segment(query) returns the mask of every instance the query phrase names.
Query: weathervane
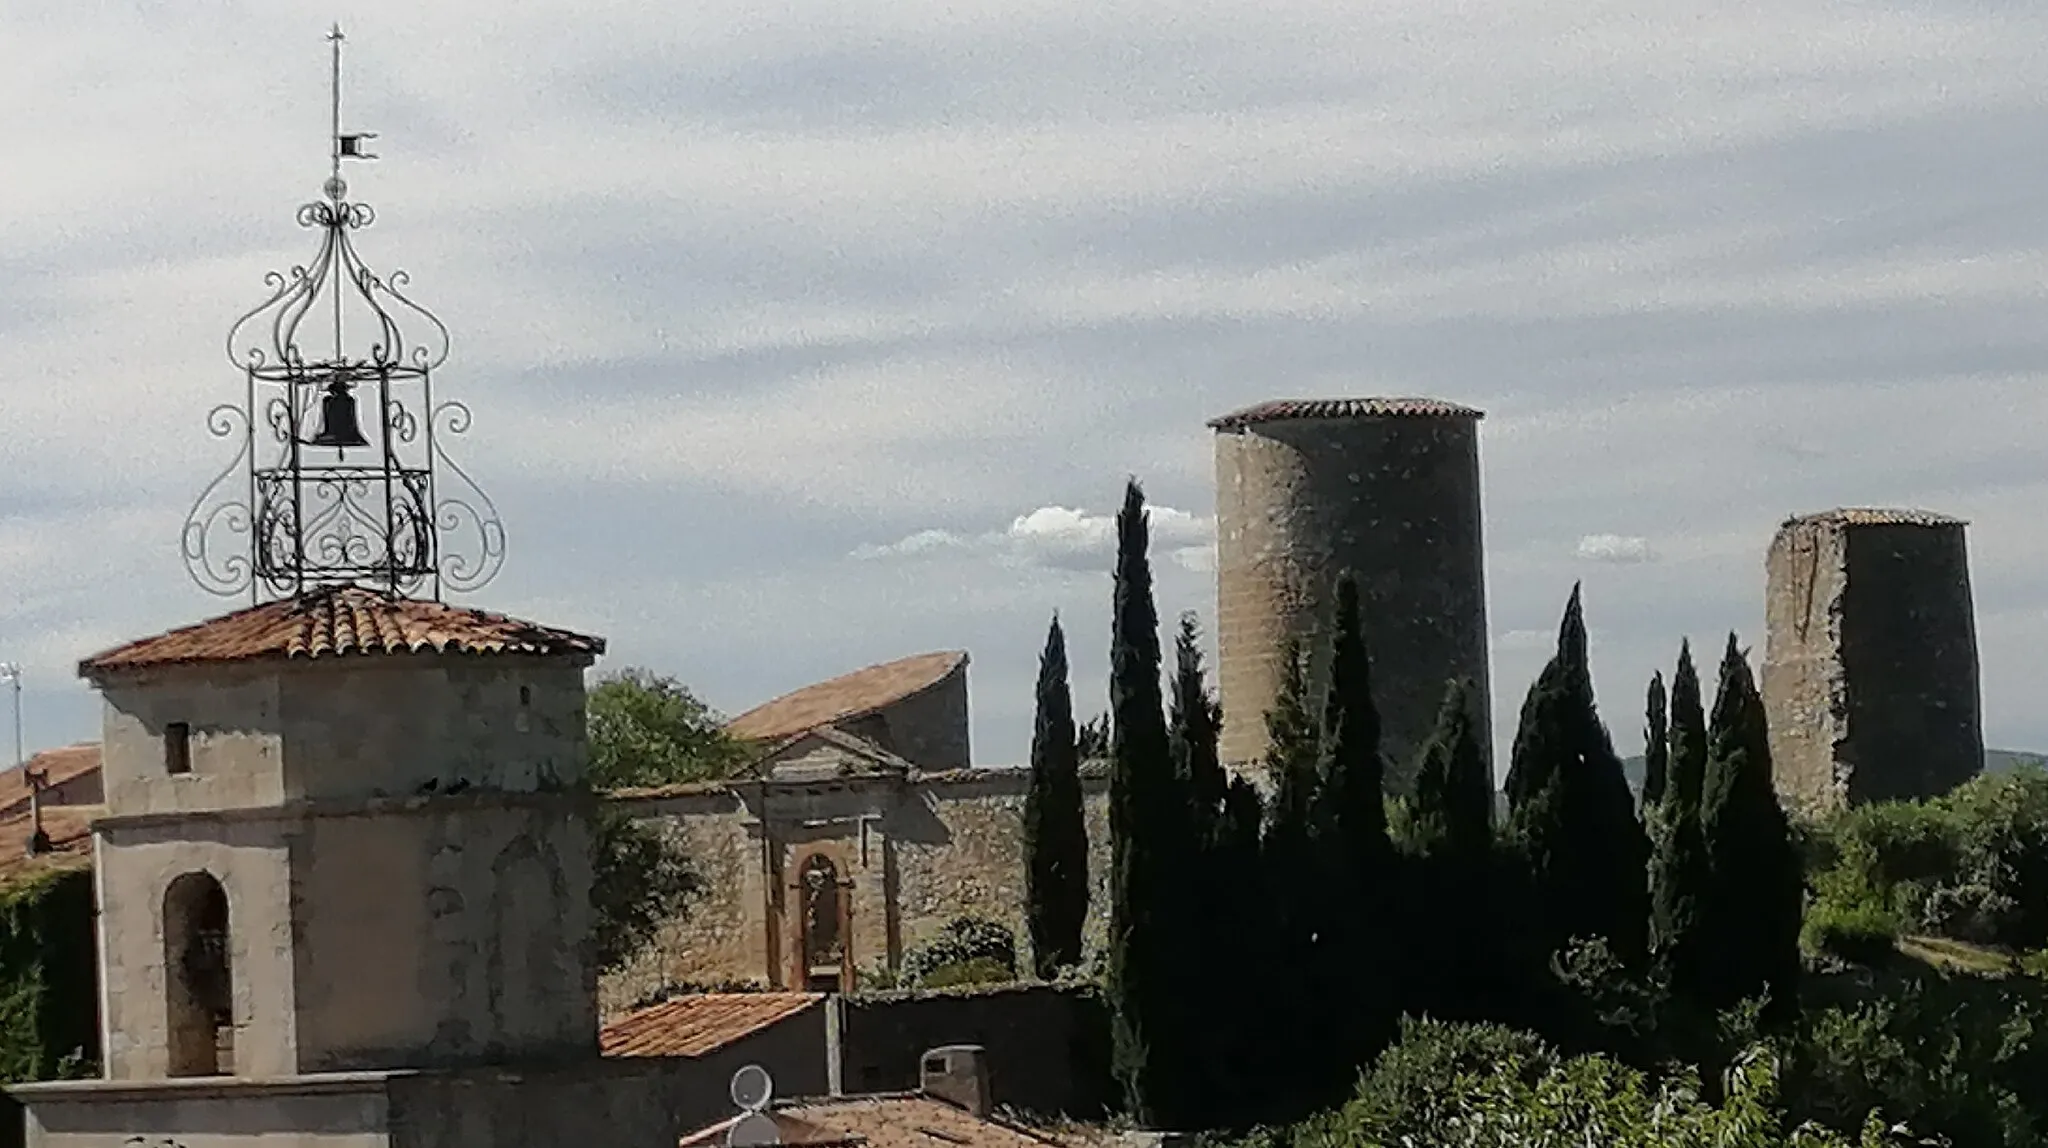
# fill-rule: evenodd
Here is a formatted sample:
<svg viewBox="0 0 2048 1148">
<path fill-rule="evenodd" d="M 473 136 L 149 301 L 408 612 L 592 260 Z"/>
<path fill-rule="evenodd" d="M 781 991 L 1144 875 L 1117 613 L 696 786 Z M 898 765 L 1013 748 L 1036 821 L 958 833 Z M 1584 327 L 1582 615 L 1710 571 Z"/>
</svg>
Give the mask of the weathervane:
<svg viewBox="0 0 2048 1148">
<path fill-rule="evenodd" d="M 398 594 L 476 589 L 495 575 L 504 558 L 504 529 L 489 499 L 445 453 L 441 438 L 466 432 L 472 415 L 459 401 L 434 402 L 431 376 L 449 354 L 449 335 L 440 320 L 405 296 L 406 273 L 380 277 L 357 254 L 351 234 L 375 222 L 371 206 L 349 200 L 341 161 L 376 159 L 364 146 L 375 133 L 341 131 L 341 30 L 337 24 L 327 36 L 332 48 L 331 169 L 320 200 L 300 206 L 296 221 L 322 234 L 311 261 L 264 277 L 272 295 L 233 324 L 226 343 L 230 361 L 246 375 L 246 402 L 215 407 L 206 421 L 213 436 L 239 440 L 236 455 L 204 491 L 185 522 L 182 547 L 188 570 L 202 587 L 217 594 L 286 597 L 331 584 L 366 584 Z M 325 354 L 301 344 L 329 326 L 332 342 Z M 249 535 L 246 551 L 233 535 Z"/>
</svg>

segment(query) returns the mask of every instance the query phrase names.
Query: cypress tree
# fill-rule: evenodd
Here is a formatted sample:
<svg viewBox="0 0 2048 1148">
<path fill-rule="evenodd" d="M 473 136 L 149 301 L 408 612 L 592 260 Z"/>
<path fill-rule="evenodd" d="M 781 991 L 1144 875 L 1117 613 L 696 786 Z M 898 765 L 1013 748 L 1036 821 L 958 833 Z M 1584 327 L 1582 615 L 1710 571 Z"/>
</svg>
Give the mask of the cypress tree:
<svg viewBox="0 0 2048 1148">
<path fill-rule="evenodd" d="M 1504 905 L 1499 904 L 1494 883 L 1493 785 L 1472 715 L 1468 683 L 1455 679 L 1448 684 L 1432 735 L 1418 755 L 1408 841 L 1401 860 L 1402 934 L 1408 938 L 1404 1001 L 1405 1010 L 1444 1020 L 1498 1020 L 1514 992 L 1503 944 Z"/>
<path fill-rule="evenodd" d="M 1176 776 L 1187 789 L 1193 812 L 1191 827 L 1199 839 L 1209 837 L 1222 813 L 1228 778 L 1219 759 L 1218 742 L 1221 720 L 1221 707 L 1207 687 L 1196 622 L 1192 612 L 1181 617 L 1175 644 L 1175 672 L 1171 704 L 1170 725 Z"/>
<path fill-rule="evenodd" d="M 1319 746 L 1319 788 L 1311 819 L 1312 849 L 1325 880 L 1319 885 L 1334 904 L 1325 928 L 1318 930 L 1308 975 L 1326 1002 L 1349 1002 L 1348 1026 L 1337 1043 L 1341 1082 L 1348 1085 L 1356 1066 L 1375 1054 L 1392 1033 L 1399 1014 L 1398 967 L 1392 957 L 1393 855 L 1387 829 L 1384 762 L 1380 750 L 1381 723 L 1372 695 L 1370 664 L 1356 582 L 1347 575 L 1339 577 Z"/>
<path fill-rule="evenodd" d="M 1470 685 L 1462 679 L 1448 683 L 1431 739 L 1424 745 L 1415 768 L 1416 785 L 1413 797 L 1414 851 L 1423 856 L 1483 857 L 1492 846 L 1494 798 L 1492 780 L 1470 711 Z"/>
<path fill-rule="evenodd" d="M 1286 1123 L 1302 1117 L 1329 1099 L 1336 1070 L 1342 1059 L 1336 1044 L 1341 1029 L 1305 973 L 1313 964 L 1332 898 L 1319 872 L 1313 815 L 1319 804 L 1318 737 L 1309 697 L 1305 652 L 1300 641 L 1290 638 L 1282 647 L 1281 679 L 1272 709 L 1264 715 L 1269 741 L 1264 765 L 1274 792 L 1258 861 L 1264 925 L 1257 962 L 1270 1004 L 1268 1020 L 1258 1028 L 1250 1051 L 1262 1059 L 1263 1103 L 1251 1114 L 1269 1123 Z"/>
<path fill-rule="evenodd" d="M 1170 735 L 1177 780 L 1188 804 L 1187 821 L 1195 854 L 1186 877 L 1193 898 L 1180 921 L 1184 1000 L 1196 1000 L 1206 987 L 1243 976 L 1258 960 L 1255 937 L 1260 933 L 1259 834 L 1261 811 L 1256 790 L 1243 780 L 1230 778 L 1219 761 L 1218 746 L 1222 712 L 1207 684 L 1194 615 L 1182 616 L 1175 643 L 1175 666 L 1170 705 Z M 1184 1122 L 1204 1129 L 1246 1125 L 1248 1108 L 1260 1099 L 1259 1060 L 1247 1054 L 1247 1042 L 1256 1037 L 1262 1018 L 1241 1011 L 1210 1017 L 1189 1031 Z"/>
<path fill-rule="evenodd" d="M 1086 839 L 1078 741 L 1074 723 L 1066 643 L 1058 615 L 1053 616 L 1039 666 L 1029 784 L 1023 818 L 1024 847 L 1026 855 L 1026 910 L 1034 972 L 1042 979 L 1052 979 L 1061 969 L 1080 965 L 1089 894 Z"/>
<path fill-rule="evenodd" d="M 1669 753 L 1666 691 L 1660 671 L 1654 674 L 1647 693 L 1644 762 L 1645 769 L 1640 804 L 1646 823 L 1649 811 L 1661 804 L 1665 789 Z"/>
<path fill-rule="evenodd" d="M 1711 970 L 1700 927 L 1700 909 L 1710 881 L 1709 862 L 1701 827 L 1700 806 L 1707 754 L 1707 732 L 1697 671 L 1687 642 L 1682 644 L 1670 692 L 1667 784 L 1662 802 L 1653 812 L 1660 828 L 1651 867 L 1652 914 L 1651 941 L 1656 966 L 1675 1000 L 1708 1018 L 1715 1012 L 1706 980 Z"/>
<path fill-rule="evenodd" d="M 1732 632 L 1725 650 L 1711 723 L 1700 816 L 1712 880 L 1702 901 L 1703 934 L 1712 956 L 1708 1003 L 1722 1009 L 1746 998 L 1768 993 L 1765 1019 L 1780 1024 L 1796 1019 L 1800 961 L 1798 947 L 1805 882 L 1787 818 L 1775 795 L 1764 707 L 1745 655 Z"/>
<path fill-rule="evenodd" d="M 1599 717 L 1592 687 L 1580 590 L 1575 584 L 1561 625 L 1558 650 L 1531 688 L 1523 707 L 1510 769 L 1511 833 L 1524 856 L 1543 919 L 1540 942 L 1553 951 L 1575 938 L 1604 937 L 1615 954 L 1628 963 L 1641 959 L 1647 949 L 1649 848 L 1621 762 Z"/>
<path fill-rule="evenodd" d="M 1110 662 L 1111 742 L 1110 820 L 1112 839 L 1111 922 L 1107 985 L 1112 1017 L 1112 1066 L 1123 1088 L 1127 1113 L 1142 1126 L 1163 1127 L 1183 1118 L 1181 1060 L 1187 1053 L 1186 1008 L 1175 982 L 1185 886 L 1185 799 L 1176 781 L 1161 693 L 1161 654 L 1148 555 L 1148 522 L 1141 487 L 1132 479 L 1117 519 L 1118 550 L 1114 579 L 1114 611 Z"/>
</svg>

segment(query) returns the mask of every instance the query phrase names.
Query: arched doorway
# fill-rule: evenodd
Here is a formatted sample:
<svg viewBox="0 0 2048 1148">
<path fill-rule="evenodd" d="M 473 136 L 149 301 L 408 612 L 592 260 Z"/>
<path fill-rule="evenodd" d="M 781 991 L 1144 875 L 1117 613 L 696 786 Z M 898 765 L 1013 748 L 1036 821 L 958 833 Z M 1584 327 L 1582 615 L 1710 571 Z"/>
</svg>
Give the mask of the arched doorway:
<svg viewBox="0 0 2048 1148">
<path fill-rule="evenodd" d="M 847 961 L 847 903 L 836 867 L 824 854 L 812 854 L 800 869 L 801 924 L 800 953 L 803 989 L 814 992 L 843 991 Z"/>
<path fill-rule="evenodd" d="M 174 879 L 165 890 L 163 910 L 167 1012 L 167 1071 L 170 1076 L 224 1075 L 233 1073 L 233 985 L 229 945 L 229 905 L 220 882 L 206 872 L 189 872 Z"/>
</svg>

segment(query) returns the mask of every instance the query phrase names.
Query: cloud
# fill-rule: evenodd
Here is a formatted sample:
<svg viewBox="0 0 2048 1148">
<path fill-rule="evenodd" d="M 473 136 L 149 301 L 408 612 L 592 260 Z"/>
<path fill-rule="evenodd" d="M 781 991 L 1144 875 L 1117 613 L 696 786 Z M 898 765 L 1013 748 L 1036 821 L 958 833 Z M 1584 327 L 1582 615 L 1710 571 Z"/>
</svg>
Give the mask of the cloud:
<svg viewBox="0 0 2048 1148">
<path fill-rule="evenodd" d="M 1020 759 L 1044 612 L 1106 626 L 1101 586 L 1047 571 L 1108 569 L 1112 502 L 1127 473 L 1187 519 L 1155 518 L 1163 615 L 1214 603 L 1210 415 L 1270 397 L 1368 391 L 1432 394 L 1481 406 L 1496 725 L 1505 735 L 1572 582 L 1583 581 L 1611 725 L 1684 639 L 1761 641 L 1763 547 L 1785 515 L 1840 504 L 1921 504 L 1970 518 L 1990 740 L 2048 748 L 2040 568 L 2048 558 L 2037 450 L 2048 416 L 2040 266 L 2048 251 L 2048 158 L 2009 144 L 2048 131 L 2036 81 L 2048 59 L 2048 11 L 2019 6 L 1676 3 L 1460 6 L 1216 0 L 1194 19 L 1174 0 L 804 4 L 544 0 L 495 11 L 361 0 L 348 27 L 346 114 L 384 157 L 348 173 L 380 215 L 358 248 L 451 324 L 456 348 L 435 389 L 475 409 L 475 431 L 450 449 L 496 499 L 511 533 L 507 572 L 476 603 L 609 630 L 617 659 L 671 669 L 729 705 L 921 646 L 973 649 L 977 756 Z M 242 394 L 218 341 L 270 271 L 311 255 L 290 214 L 326 173 L 324 12 L 293 2 L 255 7 L 34 5 L 9 13 L 0 84 L 28 164 L 0 185 L 0 373 L 11 434 L 0 438 L 1 655 L 33 663 L 30 742 L 91 735 L 95 713 L 67 667 L 89 645 L 232 607 L 185 585 L 175 546 L 180 511 L 228 457 L 201 425 L 207 408 Z M 1593 547 L 1618 505 L 1657 527 L 1654 552 L 1623 535 Z"/>
<path fill-rule="evenodd" d="M 1603 533 L 1583 535 L 1577 544 L 1576 553 L 1579 558 L 1590 561 L 1614 564 L 1637 564 L 1655 561 L 1656 557 L 1647 538 Z"/>
<path fill-rule="evenodd" d="M 1100 514 L 1059 506 L 1044 506 L 1019 516 L 1003 529 L 971 534 L 938 529 L 918 530 L 889 544 L 858 546 L 851 555 L 862 560 L 913 559 L 944 554 L 958 554 L 1015 565 L 1079 572 L 1108 572 L 1113 565 L 1116 545 L 1116 519 L 1114 514 Z M 1214 521 L 1169 506 L 1148 506 L 1152 552 L 1165 555 L 1188 571 L 1213 571 Z"/>
</svg>

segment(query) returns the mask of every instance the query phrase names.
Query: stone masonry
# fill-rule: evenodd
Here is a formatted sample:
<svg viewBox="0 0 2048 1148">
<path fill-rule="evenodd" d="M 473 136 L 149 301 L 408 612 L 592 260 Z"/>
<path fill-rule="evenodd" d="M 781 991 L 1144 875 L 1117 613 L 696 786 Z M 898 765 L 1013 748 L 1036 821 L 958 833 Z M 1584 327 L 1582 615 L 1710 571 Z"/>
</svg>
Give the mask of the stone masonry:
<svg viewBox="0 0 2048 1148">
<path fill-rule="evenodd" d="M 1226 763 L 1238 768 L 1262 758 L 1266 748 L 1264 716 L 1277 694 L 1284 640 L 1327 634 L 1337 577 L 1348 570 L 1359 584 L 1392 788 L 1404 788 L 1415 752 L 1428 738 L 1449 679 L 1468 678 L 1481 746 L 1492 746 L 1477 411 L 1429 399 L 1348 399 L 1267 403 L 1211 421 L 1216 433 L 1219 682 L 1224 716 L 1221 750 Z M 1326 674 L 1327 643 L 1310 643 L 1310 687 L 1318 697 Z"/>
<path fill-rule="evenodd" d="M 997 766 L 906 777 L 871 774 L 824 780 L 716 783 L 655 791 L 625 799 L 635 816 L 680 843 L 703 877 L 704 892 L 623 969 L 602 978 L 599 1004 L 606 1018 L 676 986 L 745 983 L 782 988 L 800 988 L 790 955 L 801 942 L 802 922 L 789 893 L 806 858 L 821 854 L 831 858 L 847 888 L 848 988 L 898 970 L 904 957 L 959 915 L 996 919 L 1011 927 L 1025 956 L 1022 814 L 1029 770 Z M 1100 949 L 1108 923 L 1107 773 L 1097 764 L 1084 770 L 1084 807 L 1090 846 L 1091 904 L 1086 939 L 1090 952 Z"/>
<path fill-rule="evenodd" d="M 1920 510 L 1838 509 L 1788 520 L 1774 537 L 1767 559 L 1767 644 L 1762 677 L 1777 788 L 1788 805 L 1813 814 L 1870 801 L 1933 796 L 1946 792 L 1981 771 L 1984 753 L 1978 655 L 1964 522 Z"/>
</svg>

